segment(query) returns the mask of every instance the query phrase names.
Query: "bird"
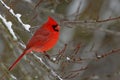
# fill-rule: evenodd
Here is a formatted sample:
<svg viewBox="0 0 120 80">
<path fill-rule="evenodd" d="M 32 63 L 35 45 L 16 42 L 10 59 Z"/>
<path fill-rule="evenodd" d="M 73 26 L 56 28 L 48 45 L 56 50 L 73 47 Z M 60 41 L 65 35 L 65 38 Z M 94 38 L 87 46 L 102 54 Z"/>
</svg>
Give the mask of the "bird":
<svg viewBox="0 0 120 80">
<path fill-rule="evenodd" d="M 31 51 L 38 52 L 43 53 L 41 54 L 46 54 L 46 50 L 47 51 L 54 47 L 57 42 L 59 38 L 60 31 L 60 27 L 56 21 L 56 19 L 55 21 L 52 17 L 48 16 L 48 20 L 42 24 L 42 26 L 37 29 L 31 38 L 28 42 L 26 46 L 26 47 L 23 52 L 13 63 L 9 68 L 8 70 L 10 71 L 13 70 L 13 69 L 16 65 L 22 58 L 24 55 L 30 53 Z"/>
</svg>

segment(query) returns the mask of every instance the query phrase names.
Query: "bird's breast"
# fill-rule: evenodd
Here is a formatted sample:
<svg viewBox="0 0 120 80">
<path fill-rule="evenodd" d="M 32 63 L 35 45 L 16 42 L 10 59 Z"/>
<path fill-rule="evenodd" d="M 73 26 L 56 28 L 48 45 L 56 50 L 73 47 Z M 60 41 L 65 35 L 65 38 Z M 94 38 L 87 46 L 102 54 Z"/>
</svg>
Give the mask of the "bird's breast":
<svg viewBox="0 0 120 80">
<path fill-rule="evenodd" d="M 41 49 L 43 50 L 41 51 L 47 51 L 54 47 L 57 42 L 59 38 L 59 34 L 51 34 L 51 36 L 49 36 L 49 38 Z"/>
</svg>

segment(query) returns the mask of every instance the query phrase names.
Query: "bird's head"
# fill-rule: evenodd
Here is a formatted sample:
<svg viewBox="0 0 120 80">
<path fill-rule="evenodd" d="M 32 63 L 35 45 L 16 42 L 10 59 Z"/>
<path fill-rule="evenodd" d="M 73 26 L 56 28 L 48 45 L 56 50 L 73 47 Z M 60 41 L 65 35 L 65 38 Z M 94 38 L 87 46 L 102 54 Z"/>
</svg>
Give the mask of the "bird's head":
<svg viewBox="0 0 120 80">
<path fill-rule="evenodd" d="M 56 21 L 51 17 L 49 15 L 48 19 L 48 23 L 51 29 L 57 32 L 59 32 L 60 28 L 60 27 Z"/>
</svg>

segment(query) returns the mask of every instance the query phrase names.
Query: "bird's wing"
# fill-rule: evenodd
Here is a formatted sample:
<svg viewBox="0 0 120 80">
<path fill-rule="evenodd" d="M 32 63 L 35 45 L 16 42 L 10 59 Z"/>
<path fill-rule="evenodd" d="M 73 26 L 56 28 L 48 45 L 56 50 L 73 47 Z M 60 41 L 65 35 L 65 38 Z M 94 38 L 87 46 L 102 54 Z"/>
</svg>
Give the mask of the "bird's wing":
<svg viewBox="0 0 120 80">
<path fill-rule="evenodd" d="M 48 40 L 49 36 L 50 36 L 50 32 L 48 30 L 44 29 L 38 29 L 34 34 L 28 43 L 26 48 L 37 47 L 44 45 Z"/>
</svg>

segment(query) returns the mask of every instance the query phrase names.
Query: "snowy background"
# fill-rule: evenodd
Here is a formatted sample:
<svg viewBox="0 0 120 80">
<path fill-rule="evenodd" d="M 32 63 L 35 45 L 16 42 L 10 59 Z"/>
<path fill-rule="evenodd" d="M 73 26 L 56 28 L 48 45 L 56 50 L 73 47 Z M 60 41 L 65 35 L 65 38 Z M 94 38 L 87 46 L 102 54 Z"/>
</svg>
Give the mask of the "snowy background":
<svg viewBox="0 0 120 80">
<path fill-rule="evenodd" d="M 120 54 L 118 54 L 120 51 L 120 0 L 0 0 L 0 80 L 120 80 Z M 50 16 L 58 22 L 61 27 L 59 40 L 55 47 L 51 50 L 47 52 L 50 56 L 51 60 L 48 59 L 43 55 L 39 53 L 33 52 L 26 55 L 23 58 L 16 66 L 12 71 L 8 71 L 9 66 L 14 62 L 23 51 L 27 42 L 32 36 L 35 30 L 39 27 L 47 20 L 48 16 Z"/>
</svg>

